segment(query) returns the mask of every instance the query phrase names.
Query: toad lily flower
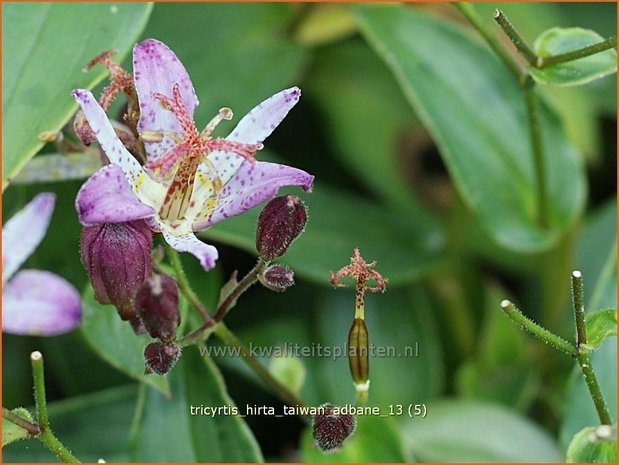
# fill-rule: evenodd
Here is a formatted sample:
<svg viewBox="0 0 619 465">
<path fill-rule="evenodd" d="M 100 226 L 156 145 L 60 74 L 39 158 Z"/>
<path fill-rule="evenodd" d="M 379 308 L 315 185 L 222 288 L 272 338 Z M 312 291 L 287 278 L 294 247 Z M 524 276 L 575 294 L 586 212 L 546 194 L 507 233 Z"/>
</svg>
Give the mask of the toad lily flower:
<svg viewBox="0 0 619 465">
<path fill-rule="evenodd" d="M 73 329 L 79 324 L 81 316 L 80 296 L 74 287 L 61 277 L 47 271 L 29 269 L 15 273 L 24 261 L 29 257 L 39 244 L 47 231 L 54 206 L 55 198 L 50 192 L 38 195 L 25 207 L 4 224 L 2 233 L 3 251 L 2 331 L 10 334 L 51 336 L 67 332 Z"/>
<path fill-rule="evenodd" d="M 176 250 L 194 254 L 206 271 L 214 266 L 218 253 L 214 247 L 198 240 L 194 234 L 232 216 L 240 214 L 273 197 L 281 186 L 299 186 L 309 191 L 314 177 L 301 170 L 280 164 L 254 161 L 253 155 L 300 98 L 300 90 L 295 87 L 281 91 L 260 104 L 246 115 L 227 138 L 215 138 L 210 135 L 221 120 L 233 118 L 231 110 L 223 107 L 200 133 L 194 124 L 193 115 L 198 102 L 190 79 L 183 65 L 167 46 L 152 38 L 135 45 L 133 53 L 134 82 L 139 102 L 140 116 L 137 128 L 145 148 L 147 163 L 142 166 L 126 149 L 116 135 L 103 110 L 89 91 L 76 89 L 73 94 L 111 163 L 93 175 L 83 186 L 76 199 L 76 206 L 82 225 L 124 222 L 145 218 L 153 230 L 162 232 L 166 241 Z"/>
</svg>

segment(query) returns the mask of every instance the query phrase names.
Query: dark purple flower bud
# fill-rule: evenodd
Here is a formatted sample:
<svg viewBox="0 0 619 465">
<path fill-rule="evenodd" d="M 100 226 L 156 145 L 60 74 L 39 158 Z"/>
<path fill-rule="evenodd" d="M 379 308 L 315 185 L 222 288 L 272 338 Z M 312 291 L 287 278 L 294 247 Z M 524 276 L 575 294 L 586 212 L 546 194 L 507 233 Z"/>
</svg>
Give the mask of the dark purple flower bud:
<svg viewBox="0 0 619 465">
<path fill-rule="evenodd" d="M 83 112 L 81 110 L 76 113 L 73 124 L 74 131 L 79 140 L 85 145 L 88 146 L 93 142 L 97 140 L 95 134 L 87 120 Z"/>
<path fill-rule="evenodd" d="M 145 374 L 155 373 L 161 375 L 165 375 L 175 364 L 179 358 L 181 353 L 181 348 L 172 343 L 158 342 L 154 342 L 147 345 L 144 350 L 145 370 Z"/>
<path fill-rule="evenodd" d="M 130 325 L 131 325 L 133 330 L 136 335 L 140 335 L 146 333 L 146 329 L 142 321 L 139 316 L 136 315 L 129 320 Z"/>
<path fill-rule="evenodd" d="M 295 238 L 303 232 L 307 221 L 307 216 L 305 208 L 302 202 L 297 196 L 287 195 L 274 198 L 267 204 L 260 214 L 258 221 L 256 237 L 256 247 L 258 252 L 265 260 L 269 261 L 275 258 L 282 256 Z"/>
<path fill-rule="evenodd" d="M 259 278 L 262 284 L 269 289 L 276 292 L 283 292 L 289 287 L 295 284 L 294 279 L 294 272 L 285 266 L 279 265 L 272 265 L 267 268 Z"/>
<path fill-rule="evenodd" d="M 353 415 L 335 413 L 333 405 L 326 403 L 319 408 L 325 413 L 320 413 L 313 418 L 313 435 L 316 445 L 324 452 L 335 452 L 340 448 L 344 440 L 353 434 L 356 425 L 356 421 Z"/>
<path fill-rule="evenodd" d="M 174 340 L 176 336 L 176 330 L 180 323 L 180 316 L 178 308 L 178 288 L 176 283 L 170 276 L 163 274 L 153 273 L 144 283 L 138 291 L 135 297 L 135 309 L 151 337 L 160 339 L 168 342 Z"/>
<path fill-rule="evenodd" d="M 133 222 L 106 224 L 84 227 L 81 234 L 80 247 L 82 262 L 89 276 L 95 292 L 95 298 L 102 304 L 114 303 L 122 320 L 130 320 L 136 316 L 133 304 L 133 300 L 136 293 L 151 272 L 151 260 L 152 232 L 144 220 L 133 221 Z"/>
</svg>

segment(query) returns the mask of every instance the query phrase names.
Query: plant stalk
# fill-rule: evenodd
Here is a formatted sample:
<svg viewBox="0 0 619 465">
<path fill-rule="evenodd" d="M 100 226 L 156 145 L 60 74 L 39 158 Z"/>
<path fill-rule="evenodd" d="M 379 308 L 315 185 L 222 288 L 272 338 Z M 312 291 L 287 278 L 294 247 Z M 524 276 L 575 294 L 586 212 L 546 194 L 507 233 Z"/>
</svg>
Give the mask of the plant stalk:
<svg viewBox="0 0 619 465">
<path fill-rule="evenodd" d="M 37 436 L 41 431 L 39 426 L 3 407 L 2 410 L 2 417 L 8 421 L 18 426 L 28 432 L 29 436 Z"/>
<path fill-rule="evenodd" d="M 536 66 L 538 61 L 538 57 L 523 39 L 500 9 L 496 9 L 493 14 L 493 17 L 498 24 L 514 45 L 516 48 L 531 66 Z"/>
<path fill-rule="evenodd" d="M 617 40 L 616 35 L 601 42 L 583 48 L 560 54 L 546 57 L 538 57 L 536 65 L 536 68 L 543 69 L 547 67 L 563 63 L 577 60 L 612 48 L 616 48 L 617 44 Z"/>
</svg>

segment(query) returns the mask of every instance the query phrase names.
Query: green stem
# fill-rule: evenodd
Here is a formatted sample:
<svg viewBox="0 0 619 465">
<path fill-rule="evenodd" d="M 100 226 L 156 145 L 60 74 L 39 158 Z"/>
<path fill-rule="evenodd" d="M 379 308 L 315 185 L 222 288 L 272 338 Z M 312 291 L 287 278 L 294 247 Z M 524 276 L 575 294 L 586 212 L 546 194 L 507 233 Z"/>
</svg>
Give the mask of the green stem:
<svg viewBox="0 0 619 465">
<path fill-rule="evenodd" d="M 268 262 L 264 261 L 260 258 L 256 265 L 241 281 L 237 283 L 233 290 L 229 293 L 219 305 L 215 313 L 214 317 L 210 317 L 199 327 L 190 333 L 176 341 L 177 345 L 182 347 L 203 342 L 214 332 L 218 323 L 221 322 L 230 309 L 235 305 L 237 299 L 250 287 L 258 281 L 258 275 L 259 277 L 268 265 Z"/>
<path fill-rule="evenodd" d="M 215 321 L 219 322 L 223 320 L 228 311 L 235 305 L 237 299 L 250 287 L 258 281 L 258 277 L 263 273 L 269 262 L 259 258 L 259 259 L 256 265 L 236 286 L 219 305 L 214 317 Z"/>
<path fill-rule="evenodd" d="M 497 39 L 495 35 L 490 32 L 484 25 L 481 19 L 470 3 L 466 2 L 462 2 L 453 4 L 465 17 L 469 22 L 485 40 L 492 49 L 503 62 L 519 82 L 522 74 L 520 67 L 518 65 L 506 51 Z"/>
<path fill-rule="evenodd" d="M 178 252 L 168 245 L 166 243 L 167 252 L 174 270 L 177 283 L 180 291 L 182 292 L 192 305 L 198 312 L 204 321 L 207 322 L 212 319 L 207 309 L 202 304 L 193 290 L 185 273 Z"/>
<path fill-rule="evenodd" d="M 577 359 L 580 366 L 592 399 L 599 417 L 601 424 L 611 425 L 612 422 L 609 411 L 591 364 L 588 350 L 585 346 L 587 342 L 584 301 L 584 287 L 582 275 L 580 271 L 573 271 L 572 276 L 572 298 L 576 327 L 576 341 L 579 353 Z"/>
<path fill-rule="evenodd" d="M 502 309 L 510 318 L 524 329 L 539 339 L 560 351 L 565 353 L 575 358 L 579 358 L 579 352 L 571 343 L 549 331 L 526 317 L 513 303 L 508 300 L 502 300 L 501 305 Z"/>
<path fill-rule="evenodd" d="M 523 87 L 527 109 L 534 166 L 537 200 L 537 220 L 539 225 L 543 227 L 547 226 L 547 191 L 545 170 L 543 144 L 538 99 L 535 93 L 535 83 L 531 77 L 527 76 Z"/>
<path fill-rule="evenodd" d="M 536 66 L 538 59 L 537 55 L 533 51 L 526 43 L 512 25 L 502 11 L 496 9 L 493 14 L 493 17 L 503 31 L 513 43 L 516 48 L 531 66 Z"/>
<path fill-rule="evenodd" d="M 54 435 L 49 427 L 49 423 L 46 402 L 43 355 L 40 352 L 36 351 L 31 353 L 31 362 L 33 374 L 35 407 L 36 408 L 38 425 L 41 431 L 37 438 L 53 453 L 62 461 L 68 463 L 79 463 L 79 461 Z"/>
<path fill-rule="evenodd" d="M 582 275 L 580 271 L 574 271 L 572 274 L 572 293 L 573 307 L 575 318 L 577 337 L 576 344 L 580 348 L 582 344 L 586 344 L 587 340 L 585 323 L 584 304 L 584 288 Z"/>
<path fill-rule="evenodd" d="M 41 431 L 39 426 L 20 416 L 9 410 L 3 407 L 2 410 L 2 417 L 8 421 L 18 426 L 28 432 L 29 436 L 37 436 Z"/>
<path fill-rule="evenodd" d="M 591 364 L 589 356 L 587 352 L 581 352 L 577 358 L 594 404 L 601 424 L 608 425 L 612 425 L 612 420 L 607 406 Z"/>
<path fill-rule="evenodd" d="M 617 40 L 616 35 L 601 42 L 586 47 L 561 54 L 545 57 L 538 57 L 536 65 L 537 68 L 541 69 L 558 64 L 572 61 L 592 55 L 612 48 L 616 48 L 617 44 Z"/>
<path fill-rule="evenodd" d="M 304 402 L 297 397 L 294 393 L 272 376 L 270 372 L 257 360 L 237 337 L 227 327 L 223 322 L 219 322 L 214 332 L 227 346 L 236 348 L 246 363 L 256 374 L 264 382 L 278 395 L 278 397 L 291 406 L 305 407 Z"/>
</svg>

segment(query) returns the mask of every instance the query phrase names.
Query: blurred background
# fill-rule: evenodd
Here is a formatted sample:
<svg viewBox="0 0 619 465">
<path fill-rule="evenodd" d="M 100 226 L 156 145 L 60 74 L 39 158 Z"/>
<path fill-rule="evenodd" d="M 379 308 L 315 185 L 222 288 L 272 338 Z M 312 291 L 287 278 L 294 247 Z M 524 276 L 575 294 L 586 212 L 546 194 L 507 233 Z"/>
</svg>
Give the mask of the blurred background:
<svg viewBox="0 0 619 465">
<path fill-rule="evenodd" d="M 295 270 L 296 285 L 280 296 L 256 285 L 242 297 L 226 322 L 242 341 L 259 346 L 344 345 L 354 310 L 352 290 L 332 290 L 327 275 L 348 263 L 354 246 L 390 280 L 386 294 L 366 296 L 366 319 L 371 342 L 378 346 L 419 346 L 419 357 L 376 358 L 370 361 L 370 406 L 427 404 L 427 418 L 361 418 L 356 435 L 340 454 L 325 456 L 311 446 L 310 430 L 296 417 L 249 416 L 246 421 L 266 461 L 527 461 L 561 460 L 574 433 L 597 422 L 595 411 L 572 360 L 525 334 L 502 315 L 498 302 L 508 297 L 530 317 L 571 341 L 574 329 L 569 297 L 569 274 L 574 268 L 584 272 L 588 312 L 616 306 L 616 75 L 576 87 L 537 86 L 548 112 L 547 146 L 552 217 L 548 231 L 535 227 L 530 154 L 523 100 L 516 83 L 456 8 L 447 4 L 408 5 L 376 12 L 358 5 L 318 4 L 163 4 L 116 5 L 124 26 L 107 42 L 92 39 L 83 46 L 95 55 L 116 45 L 129 71 L 131 45 L 149 36 L 167 43 L 185 65 L 200 99 L 195 120 L 200 128 L 224 105 L 234 109 L 235 120 L 221 123 L 216 132 L 224 136 L 248 110 L 277 91 L 296 84 L 302 89 L 301 101 L 267 141 L 258 158 L 283 162 L 316 175 L 313 194 L 284 190 L 304 198 L 309 214 L 307 229 L 280 261 Z M 39 192 L 53 191 L 58 197 L 49 233 L 25 267 L 53 270 L 85 291 L 85 323 L 81 329 L 57 338 L 2 336 L 2 404 L 9 408 L 33 404 L 29 354 L 34 349 L 44 352 L 52 425 L 60 438 L 83 460 L 192 461 L 225 459 L 234 442 L 204 418 L 188 419 L 187 406 L 208 401 L 199 384 L 171 408 L 161 393 L 163 383 L 144 384 L 109 360 L 114 351 L 125 351 L 138 361 L 146 339 L 127 342 L 103 324 L 116 316 L 113 309 L 94 303 L 79 255 L 79 228 L 73 200 L 84 179 L 21 185 L 18 176 L 3 193 L 4 222 Z M 219 289 L 235 269 L 243 276 L 253 265 L 256 210 L 218 225 L 201 236 L 221 251 L 217 268 L 206 275 L 191 256 L 182 258 L 193 287 L 210 309 L 217 303 Z M 529 43 L 549 27 L 585 27 L 607 37 L 616 33 L 616 5 L 607 3 L 501 3 L 500 7 Z M 305 377 L 299 394 L 309 405 L 353 403 L 354 393 L 346 359 L 300 358 Z M 220 356 L 214 361 L 223 374 L 228 393 L 237 405 L 283 405 L 239 360 Z M 593 363 L 613 413 L 616 407 L 616 340 L 611 337 L 594 355 Z M 21 441 L 2 450 L 5 462 L 53 459 L 38 443 Z M 58 15 L 66 18 L 83 17 L 84 28 L 97 28 L 110 5 L 68 5 Z M 485 25 L 520 59 L 492 20 L 493 3 L 473 5 Z M 75 109 L 68 92 L 85 78 L 81 74 L 54 93 L 65 107 L 64 123 Z M 58 36 L 58 45 L 71 51 L 81 47 L 67 30 Z M 3 100 L 4 139 L 9 140 L 10 109 Z M 55 144 L 46 144 L 32 161 L 58 152 Z M 404 67 L 399 61 L 399 48 L 412 51 Z M 135 416 L 137 396 L 146 403 L 141 416 Z M 64 67 L 62 56 L 50 55 L 54 67 Z M 3 70 L 11 64 L 4 39 Z M 35 86 L 47 74 L 30 76 Z M 186 329 L 196 323 L 186 314 Z"/>
</svg>

